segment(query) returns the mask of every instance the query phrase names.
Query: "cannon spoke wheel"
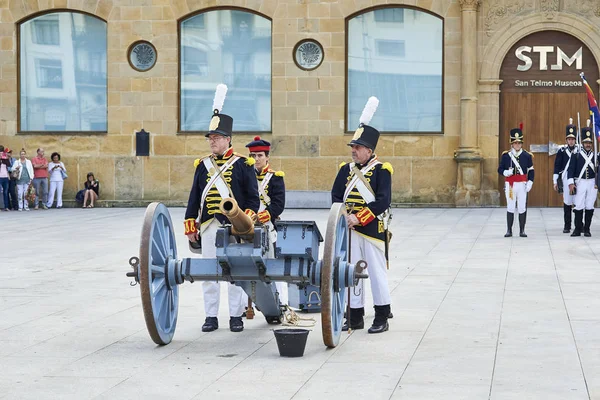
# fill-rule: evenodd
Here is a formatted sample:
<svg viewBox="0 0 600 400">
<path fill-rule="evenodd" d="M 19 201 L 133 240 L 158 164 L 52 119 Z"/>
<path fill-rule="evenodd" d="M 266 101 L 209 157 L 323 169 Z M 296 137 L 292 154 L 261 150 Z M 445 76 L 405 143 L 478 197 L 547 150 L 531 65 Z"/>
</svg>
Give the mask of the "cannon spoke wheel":
<svg viewBox="0 0 600 400">
<path fill-rule="evenodd" d="M 320 287 L 321 295 L 321 313 L 323 340 L 325 345 L 331 348 L 336 347 L 339 342 L 343 320 L 346 291 L 337 281 L 337 266 L 340 261 L 347 261 L 348 251 L 348 231 L 346 219 L 346 211 L 344 203 L 334 203 L 330 211 L 327 225 L 321 271 L 321 283 Z"/>
<path fill-rule="evenodd" d="M 156 344 L 165 345 L 171 342 L 177 324 L 179 291 L 178 286 L 169 287 L 167 276 L 168 261 L 177 259 L 176 243 L 170 215 L 165 204 L 154 202 L 147 207 L 143 224 L 140 245 L 140 282 L 142 305 L 147 329 L 152 339 Z"/>
</svg>

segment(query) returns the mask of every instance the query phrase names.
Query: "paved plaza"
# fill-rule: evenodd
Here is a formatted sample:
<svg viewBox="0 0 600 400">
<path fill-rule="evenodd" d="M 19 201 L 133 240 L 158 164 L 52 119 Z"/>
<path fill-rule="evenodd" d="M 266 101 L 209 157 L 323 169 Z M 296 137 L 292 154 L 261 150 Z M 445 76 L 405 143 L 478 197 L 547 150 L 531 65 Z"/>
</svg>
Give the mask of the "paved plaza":
<svg viewBox="0 0 600 400">
<path fill-rule="evenodd" d="M 228 331 L 226 290 L 221 291 L 220 329 L 212 333 L 200 332 L 204 320 L 201 283 L 186 283 L 181 287 L 178 325 L 172 344 L 160 347 L 152 342 L 145 327 L 138 286 L 130 287 L 128 258 L 138 252 L 144 209 L 71 209 L 0 213 L 2 260 L 0 267 L 0 399 L 330 399 L 344 397 L 355 399 L 600 399 L 600 218 L 592 226 L 593 238 L 572 238 L 562 232 L 562 209 L 529 209 L 526 238 L 505 239 L 505 209 L 394 209 L 390 275 L 393 317 L 388 333 L 370 336 L 364 329 L 342 337 L 339 347 L 329 350 L 323 345 L 319 323 L 310 332 L 304 358 L 280 358 L 272 329 L 258 313 L 241 334 Z M 290 220 L 316 220 L 324 235 L 328 210 L 286 210 L 283 217 Z M 183 208 L 170 209 L 177 233 L 179 257 L 191 257 L 183 232 Z M 367 303 L 367 325 L 373 320 L 373 308 Z"/>
</svg>

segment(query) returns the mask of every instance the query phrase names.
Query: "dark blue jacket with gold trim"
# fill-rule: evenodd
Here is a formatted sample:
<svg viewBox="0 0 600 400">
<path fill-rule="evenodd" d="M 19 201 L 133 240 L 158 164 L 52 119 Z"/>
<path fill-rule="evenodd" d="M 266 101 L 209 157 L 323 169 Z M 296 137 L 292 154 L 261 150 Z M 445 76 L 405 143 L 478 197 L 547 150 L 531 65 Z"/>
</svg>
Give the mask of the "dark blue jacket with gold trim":
<svg viewBox="0 0 600 400">
<path fill-rule="evenodd" d="M 285 209 L 285 194 L 284 173 L 281 171 L 275 171 L 268 165 L 261 171 L 256 171 L 256 176 L 258 181 L 258 185 L 261 185 L 264 179 L 268 173 L 272 173 L 273 175 L 270 179 L 265 188 L 264 187 L 265 192 L 270 199 L 270 204 L 267 206 L 265 202 L 266 209 L 262 212 L 258 212 L 258 219 L 263 223 L 270 221 L 276 221 Z M 259 191 L 260 197 L 260 201 L 264 202 L 263 196 Z"/>
<path fill-rule="evenodd" d="M 365 174 L 365 178 L 370 184 L 375 196 L 375 200 L 367 204 L 359 192 L 356 187 L 351 191 L 345 202 L 347 211 L 355 214 L 361 223 L 361 225 L 355 227 L 357 232 L 379 240 L 385 240 L 385 233 L 382 221 L 376 217 L 381 214 L 391 206 L 391 177 L 393 170 L 391 164 L 386 162 L 382 164 L 377 164 L 375 167 Z M 354 175 L 350 168 L 350 164 L 343 163 L 334 182 L 331 193 L 332 198 L 332 202 L 344 202 L 343 197 L 347 187 Z M 356 164 L 358 170 L 362 169 L 364 165 Z M 365 165 L 375 157 L 375 154 Z"/>
<path fill-rule="evenodd" d="M 258 211 L 260 203 L 253 159 L 248 159 L 243 155 L 236 153 L 230 147 L 223 156 L 210 155 L 206 157 L 213 157 L 219 167 L 226 163 L 234 155 L 241 157 L 222 174 L 240 208 L 250 215 L 254 214 Z M 190 223 L 197 218 L 202 194 L 210 178 L 209 174 L 203 162 L 196 159 L 196 169 L 185 215 L 186 234 L 194 231 Z M 228 219 L 222 215 L 218 207 L 222 199 L 218 190 L 213 186 L 208 192 L 202 208 L 200 219 L 201 224 L 215 218 L 222 223 L 228 223 Z"/>
</svg>

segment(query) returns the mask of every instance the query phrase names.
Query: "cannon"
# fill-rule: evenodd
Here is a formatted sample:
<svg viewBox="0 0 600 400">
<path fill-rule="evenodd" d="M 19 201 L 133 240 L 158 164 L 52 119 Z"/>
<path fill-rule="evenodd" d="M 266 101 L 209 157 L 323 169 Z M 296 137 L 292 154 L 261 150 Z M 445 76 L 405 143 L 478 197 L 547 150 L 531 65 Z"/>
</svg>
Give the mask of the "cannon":
<svg viewBox="0 0 600 400">
<path fill-rule="evenodd" d="M 129 263 L 134 270 L 125 274 L 139 283 L 143 310 L 146 326 L 151 338 L 156 344 L 165 345 L 171 342 L 177 325 L 179 286 L 185 282 L 206 281 L 226 281 L 241 286 L 270 323 L 280 322 L 283 314 L 274 282 L 281 281 L 297 285 L 301 288 L 312 285 L 320 288 L 321 302 L 321 317 L 323 341 L 327 347 L 335 347 L 339 342 L 343 320 L 347 289 L 356 285 L 359 280 L 367 277 L 363 272 L 367 264 L 362 260 L 353 265 L 349 261 L 349 245 L 345 206 L 341 203 L 334 203 L 329 213 L 324 244 L 323 258 L 319 259 L 319 246 L 323 239 L 315 221 L 276 221 L 278 235 L 273 258 L 266 258 L 271 243 L 265 226 L 258 224 L 254 226 L 248 216 L 240 212 L 234 199 L 224 199 L 220 205 L 222 212 L 230 217 L 231 224 L 222 224 L 216 232 L 216 258 L 178 258 L 175 236 L 169 211 L 164 204 L 156 202 L 150 204 L 146 210 L 143 223 L 138 257 L 131 257 Z M 231 241 L 232 236 L 237 240 Z"/>
</svg>

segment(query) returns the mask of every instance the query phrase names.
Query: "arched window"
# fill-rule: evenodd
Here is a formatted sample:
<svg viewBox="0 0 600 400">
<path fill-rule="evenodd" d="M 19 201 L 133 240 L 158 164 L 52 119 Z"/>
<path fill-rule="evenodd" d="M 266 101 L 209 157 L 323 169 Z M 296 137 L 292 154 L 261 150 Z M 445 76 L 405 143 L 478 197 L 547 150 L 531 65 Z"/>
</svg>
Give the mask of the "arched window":
<svg viewBox="0 0 600 400">
<path fill-rule="evenodd" d="M 347 116 L 346 127 L 347 131 L 354 131 L 359 123 L 359 117 L 368 98 L 373 95 L 379 98 L 380 104 L 371 124 L 382 132 L 441 133 L 443 124 L 442 114 L 443 104 L 443 20 L 437 16 L 411 8 L 399 7 L 390 7 L 372 10 L 350 18 L 347 23 L 348 47 L 347 70 Z"/>
<path fill-rule="evenodd" d="M 107 132 L 107 29 L 106 22 L 93 16 L 77 12 L 60 11 L 44 14 L 22 22 L 19 26 L 19 132 Z"/>
<path fill-rule="evenodd" d="M 271 20 L 256 14 L 235 9 L 218 9 L 195 15 L 182 21 L 180 28 L 180 132 L 206 132 L 212 113 L 212 102 L 217 84 L 224 83 L 229 87 L 223 111 L 234 118 L 234 131 L 253 132 L 271 131 Z"/>
</svg>

